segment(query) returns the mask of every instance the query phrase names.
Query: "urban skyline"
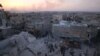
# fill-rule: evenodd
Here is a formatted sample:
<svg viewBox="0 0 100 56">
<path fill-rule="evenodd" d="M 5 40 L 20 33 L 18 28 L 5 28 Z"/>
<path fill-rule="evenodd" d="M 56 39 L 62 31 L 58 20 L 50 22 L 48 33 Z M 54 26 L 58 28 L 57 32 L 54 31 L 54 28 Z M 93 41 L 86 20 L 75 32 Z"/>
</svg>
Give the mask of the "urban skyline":
<svg viewBox="0 0 100 56">
<path fill-rule="evenodd" d="M 85 1 L 81 0 L 0 0 L 0 2 L 3 6 L 4 9 L 8 11 L 12 11 L 23 12 L 38 11 L 86 11 L 95 12 L 99 12 L 100 10 L 100 6 L 99 8 L 100 2 L 100 0 L 83 0 Z"/>
</svg>

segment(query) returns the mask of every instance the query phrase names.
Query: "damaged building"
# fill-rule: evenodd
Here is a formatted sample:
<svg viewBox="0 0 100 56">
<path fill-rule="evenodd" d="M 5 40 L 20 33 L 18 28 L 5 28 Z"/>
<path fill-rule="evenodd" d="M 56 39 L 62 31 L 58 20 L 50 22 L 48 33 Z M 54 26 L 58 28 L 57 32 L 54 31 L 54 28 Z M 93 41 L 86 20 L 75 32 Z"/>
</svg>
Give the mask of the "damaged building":
<svg viewBox="0 0 100 56">
<path fill-rule="evenodd" d="M 93 37 L 97 34 L 97 29 L 93 28 L 89 28 L 88 25 L 88 24 L 79 23 L 74 21 L 65 21 L 63 20 L 61 21 L 57 24 L 53 24 L 52 27 L 52 32 L 55 37 L 76 37 L 80 38 L 84 40 L 87 40 L 91 37 Z M 94 36 L 93 36 L 93 35 L 94 35 Z"/>
<path fill-rule="evenodd" d="M 1 6 L 0 13 L 0 56 L 95 56 L 97 51 L 96 50 L 91 44 L 91 46 L 84 44 L 85 39 L 86 40 L 90 41 L 90 39 L 95 37 L 97 35 L 97 31 L 99 28 L 96 24 L 96 26 L 90 24 L 88 24 L 84 22 L 77 22 L 78 19 L 74 16 L 75 12 L 74 14 L 72 13 L 71 15 L 73 19 L 74 17 L 77 19 L 69 21 L 70 18 L 66 17 L 64 18 L 63 15 L 64 14 L 66 15 L 66 13 L 58 13 L 55 12 L 51 13 L 48 12 L 44 13 L 43 12 L 39 13 L 40 12 L 34 13 L 26 13 L 22 14 L 18 13 L 19 14 L 8 13 L 9 15 L 13 14 L 13 16 L 10 16 L 9 20 L 7 16 L 5 13 L 4 9 Z M 62 19 L 65 19 L 68 18 L 68 20 L 64 20 Z M 98 22 L 97 24 L 99 25 Z M 70 15 L 69 13 L 68 15 Z"/>
</svg>

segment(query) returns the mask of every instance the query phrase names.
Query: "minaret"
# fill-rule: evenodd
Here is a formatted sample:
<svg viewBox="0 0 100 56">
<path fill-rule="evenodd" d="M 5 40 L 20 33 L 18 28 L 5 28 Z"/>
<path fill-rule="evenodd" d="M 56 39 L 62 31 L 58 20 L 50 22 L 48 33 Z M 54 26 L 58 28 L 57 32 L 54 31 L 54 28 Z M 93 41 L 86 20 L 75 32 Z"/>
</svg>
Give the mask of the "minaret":
<svg viewBox="0 0 100 56">
<path fill-rule="evenodd" d="M 0 27 L 2 28 L 6 28 L 7 26 L 7 18 L 4 10 L 2 5 L 0 3 L 0 17 L 1 23 Z"/>
<path fill-rule="evenodd" d="M 0 27 L 2 24 L 2 12 L 1 14 L 2 9 L 2 5 L 0 3 Z"/>
<path fill-rule="evenodd" d="M 2 5 L 0 3 L 0 39 L 2 39 L 4 38 L 5 39 L 10 33 L 11 32 L 7 32 L 12 28 L 6 24 L 8 24 L 8 19 L 6 14 L 4 10 Z"/>
</svg>

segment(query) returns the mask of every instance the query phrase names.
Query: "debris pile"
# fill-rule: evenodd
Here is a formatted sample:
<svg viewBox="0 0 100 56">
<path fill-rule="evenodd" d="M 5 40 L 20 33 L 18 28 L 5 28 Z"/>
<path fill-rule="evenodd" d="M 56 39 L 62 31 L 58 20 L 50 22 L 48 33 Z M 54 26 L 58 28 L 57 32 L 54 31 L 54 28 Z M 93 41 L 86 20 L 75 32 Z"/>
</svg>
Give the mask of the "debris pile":
<svg viewBox="0 0 100 56">
<path fill-rule="evenodd" d="M 76 48 L 68 46 L 69 42 L 68 44 L 67 41 L 59 39 L 59 40 L 52 38 L 49 36 L 43 37 L 45 38 L 35 39 L 37 38 L 27 32 L 21 32 L 20 34 L 12 36 L 11 38 L 5 40 L 0 42 L 0 44 L 1 46 L 2 45 L 1 47 L 0 45 L 0 52 L 0 56 L 77 56 L 81 55 L 82 56 L 82 55 L 87 56 L 93 56 L 95 52 L 95 49 L 87 46 L 86 45 L 82 45 L 81 48 Z M 1 44 L 5 44 L 6 45 L 3 45 Z"/>
</svg>

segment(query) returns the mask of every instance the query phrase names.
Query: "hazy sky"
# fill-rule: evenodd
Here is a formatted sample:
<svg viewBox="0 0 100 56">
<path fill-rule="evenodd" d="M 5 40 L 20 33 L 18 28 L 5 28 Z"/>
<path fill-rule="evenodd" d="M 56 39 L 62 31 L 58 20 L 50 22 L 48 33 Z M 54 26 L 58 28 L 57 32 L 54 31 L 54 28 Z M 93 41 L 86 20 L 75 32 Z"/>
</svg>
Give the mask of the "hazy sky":
<svg viewBox="0 0 100 56">
<path fill-rule="evenodd" d="M 100 0 L 0 0 L 0 2 L 6 10 L 15 11 L 100 11 Z"/>
</svg>

